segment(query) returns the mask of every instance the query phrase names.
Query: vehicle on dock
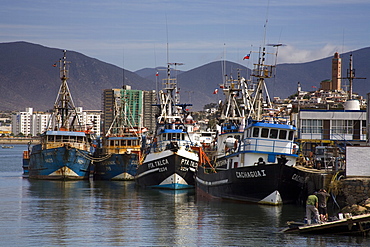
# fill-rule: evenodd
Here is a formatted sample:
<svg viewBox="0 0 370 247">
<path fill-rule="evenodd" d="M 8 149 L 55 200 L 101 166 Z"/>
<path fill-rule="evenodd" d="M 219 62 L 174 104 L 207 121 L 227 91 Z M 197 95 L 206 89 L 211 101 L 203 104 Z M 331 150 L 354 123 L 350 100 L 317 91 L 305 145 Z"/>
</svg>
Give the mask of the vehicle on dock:
<svg viewBox="0 0 370 247">
<path fill-rule="evenodd" d="M 64 56 L 59 61 L 61 85 L 54 106 L 53 111 L 49 119 L 47 130 L 41 134 L 41 142 L 33 146 L 29 156 L 29 179 L 42 179 L 73 180 L 88 179 L 90 172 L 90 166 L 92 158 L 91 147 L 92 136 L 89 130 L 80 123 L 79 113 L 74 105 L 67 82 L 68 76 L 68 68 L 69 62 L 66 61 L 66 51 L 64 51 Z"/>
</svg>

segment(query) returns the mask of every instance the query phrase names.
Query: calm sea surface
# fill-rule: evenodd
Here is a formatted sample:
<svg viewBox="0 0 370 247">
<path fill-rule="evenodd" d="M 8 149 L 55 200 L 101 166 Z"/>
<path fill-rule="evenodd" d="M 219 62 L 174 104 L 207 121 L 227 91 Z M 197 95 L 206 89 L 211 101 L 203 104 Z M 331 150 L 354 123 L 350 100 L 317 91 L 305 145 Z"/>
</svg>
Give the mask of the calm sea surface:
<svg viewBox="0 0 370 247">
<path fill-rule="evenodd" d="M 133 182 L 85 181 L 39 181 L 22 178 L 22 152 L 28 148 L 24 145 L 17 145 L 12 149 L 0 149 L 0 246 L 316 246 L 370 246 L 370 238 L 341 236 L 320 236 L 285 234 L 280 232 L 285 226 L 287 220 L 302 220 L 304 216 L 304 208 L 292 205 L 275 207 L 209 200 L 197 197 L 194 191 L 184 191 L 178 192 L 138 189 Z"/>
</svg>

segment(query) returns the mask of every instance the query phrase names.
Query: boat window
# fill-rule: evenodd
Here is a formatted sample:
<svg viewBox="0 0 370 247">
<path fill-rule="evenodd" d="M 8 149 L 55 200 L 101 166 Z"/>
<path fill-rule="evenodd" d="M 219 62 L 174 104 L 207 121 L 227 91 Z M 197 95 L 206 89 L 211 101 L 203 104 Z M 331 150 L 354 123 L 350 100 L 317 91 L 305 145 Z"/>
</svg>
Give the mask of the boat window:
<svg viewBox="0 0 370 247">
<path fill-rule="evenodd" d="M 112 139 L 110 142 L 110 146 L 114 146 L 114 141 Z"/>
<path fill-rule="evenodd" d="M 287 135 L 287 131 L 285 130 L 280 130 L 279 135 L 279 139 L 286 139 Z"/>
<path fill-rule="evenodd" d="M 253 137 L 259 137 L 259 128 L 253 128 Z"/>
<path fill-rule="evenodd" d="M 119 146 L 119 141 L 117 139 L 114 144 L 114 146 Z"/>
<path fill-rule="evenodd" d="M 127 146 L 131 146 L 132 145 L 131 140 L 127 140 Z"/>
<path fill-rule="evenodd" d="M 294 131 L 289 131 L 289 138 L 287 139 L 292 140 L 293 140 L 294 135 Z"/>
<path fill-rule="evenodd" d="M 54 142 L 54 136 L 48 136 L 48 141 L 50 142 Z"/>
<path fill-rule="evenodd" d="M 262 128 L 261 133 L 261 137 L 268 138 L 269 131 L 270 130 L 266 128 Z"/>
<path fill-rule="evenodd" d="M 270 138 L 276 139 L 278 135 L 278 130 L 276 129 L 270 129 Z"/>
<path fill-rule="evenodd" d="M 59 142 L 61 142 L 62 139 L 61 136 L 57 135 L 56 137 L 56 141 Z"/>
<path fill-rule="evenodd" d="M 185 140 L 185 134 L 182 133 L 181 136 L 181 140 Z"/>
</svg>

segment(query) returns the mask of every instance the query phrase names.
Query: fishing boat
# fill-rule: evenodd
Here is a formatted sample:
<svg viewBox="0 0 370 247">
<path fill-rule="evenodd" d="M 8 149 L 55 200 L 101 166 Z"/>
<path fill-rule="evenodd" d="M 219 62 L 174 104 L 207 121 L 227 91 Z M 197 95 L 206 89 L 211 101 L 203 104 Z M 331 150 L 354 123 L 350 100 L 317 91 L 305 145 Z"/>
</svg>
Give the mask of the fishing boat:
<svg viewBox="0 0 370 247">
<path fill-rule="evenodd" d="M 273 76 L 275 66 L 265 64 L 266 48 L 262 48 L 259 58 L 259 62 L 255 64 L 252 73 L 255 82 L 248 83 L 245 79 L 238 76 L 237 81 L 228 79 L 220 86 L 225 96 L 220 117 L 220 127 L 217 137 L 217 151 L 210 159 L 210 163 L 198 167 L 196 175 L 197 192 L 201 195 L 218 198 L 265 204 L 276 205 L 284 203 L 294 202 L 298 196 L 302 182 L 294 167 L 296 159 L 294 137 L 296 127 L 292 125 L 288 118 L 281 116 L 279 112 L 272 107 L 265 80 Z"/>
<path fill-rule="evenodd" d="M 126 96 L 127 91 L 123 89 L 122 91 L 122 95 L 116 95 L 114 106 L 115 112 L 114 119 L 103 140 L 102 146 L 101 161 L 94 163 L 94 179 L 99 180 L 134 180 L 134 176 L 136 175 L 138 164 L 142 157 L 142 136 L 147 129 L 139 126 L 133 120 L 132 115 L 128 106 L 128 102 L 126 102 L 127 94 Z"/>
<path fill-rule="evenodd" d="M 192 149 L 193 144 L 188 132 L 190 132 L 191 125 L 184 125 L 187 113 L 186 108 L 190 104 L 180 104 L 177 92 L 176 78 L 171 78 L 170 71 L 170 64 L 168 64 L 167 71 L 167 77 L 164 81 L 164 88 L 159 93 L 159 102 L 158 106 L 160 111 L 157 121 L 157 125 L 156 132 L 151 143 L 147 148 L 143 162 L 139 165 L 135 179 L 137 184 L 142 187 L 147 187 L 165 189 L 185 189 L 194 187 L 194 173 L 199 161 L 198 153 Z"/>
<path fill-rule="evenodd" d="M 50 116 L 47 128 L 45 132 L 41 134 L 41 142 L 33 146 L 29 156 L 29 179 L 53 179 L 62 180 L 87 179 L 89 178 L 91 159 L 91 140 L 92 136 L 89 130 L 82 125 L 76 108 L 72 99 L 70 91 L 67 83 L 69 62 L 66 59 L 66 51 L 64 51 L 64 56 L 59 61 L 61 85 L 55 102 L 52 114 Z"/>
</svg>

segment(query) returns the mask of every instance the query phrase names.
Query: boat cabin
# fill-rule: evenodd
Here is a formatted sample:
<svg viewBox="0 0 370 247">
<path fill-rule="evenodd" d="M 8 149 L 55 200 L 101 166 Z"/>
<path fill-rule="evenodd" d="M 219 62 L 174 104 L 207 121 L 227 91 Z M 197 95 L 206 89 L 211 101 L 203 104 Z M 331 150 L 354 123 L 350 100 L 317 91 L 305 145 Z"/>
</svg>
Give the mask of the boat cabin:
<svg viewBox="0 0 370 247">
<path fill-rule="evenodd" d="M 41 135 L 41 140 L 42 148 L 44 149 L 57 148 L 62 146 L 66 146 L 72 148 L 76 148 L 84 150 L 89 150 L 89 141 L 85 133 L 84 132 L 64 131 L 46 131 L 45 133 Z"/>
<path fill-rule="evenodd" d="M 248 152 L 259 152 L 281 154 L 293 154 L 296 152 L 295 148 L 295 144 L 293 143 L 294 137 L 295 127 L 291 125 L 279 124 L 274 124 L 262 122 L 256 122 L 249 125 L 246 129 L 244 135 L 244 139 L 241 147 L 241 151 Z"/>
<path fill-rule="evenodd" d="M 139 136 L 119 136 L 115 137 L 109 137 L 103 141 L 105 142 L 103 146 L 104 148 L 104 153 L 109 154 L 120 154 L 134 152 L 139 152 L 141 148 L 141 141 Z"/>
</svg>

